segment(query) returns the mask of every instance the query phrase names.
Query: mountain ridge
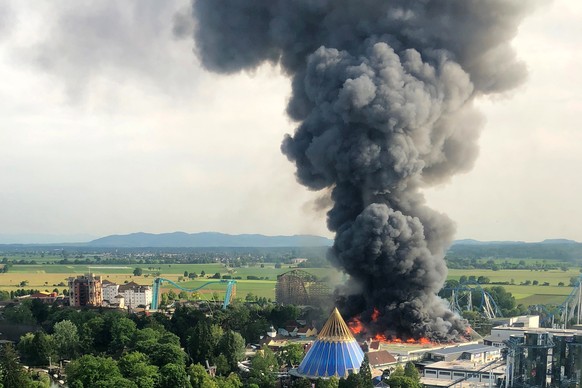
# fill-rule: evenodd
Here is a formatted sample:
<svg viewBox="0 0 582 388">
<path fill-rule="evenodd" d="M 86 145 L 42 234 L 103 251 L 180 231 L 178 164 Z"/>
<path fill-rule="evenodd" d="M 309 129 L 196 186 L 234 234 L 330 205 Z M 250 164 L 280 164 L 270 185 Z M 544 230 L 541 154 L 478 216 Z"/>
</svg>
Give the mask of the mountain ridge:
<svg viewBox="0 0 582 388">
<path fill-rule="evenodd" d="M 84 244 L 85 246 L 96 247 L 118 247 L 122 248 L 127 247 L 149 247 L 153 248 L 162 247 L 178 247 L 176 248 L 189 247 L 195 248 L 202 247 L 274 247 L 331 246 L 334 241 L 326 237 L 311 235 L 295 235 L 287 236 L 283 235 L 269 236 L 261 234 L 229 234 L 217 232 L 209 232 L 189 233 L 178 231 L 177 232 L 163 233 L 158 234 L 141 232 L 122 235 L 111 235 L 96 239 Z"/>
</svg>

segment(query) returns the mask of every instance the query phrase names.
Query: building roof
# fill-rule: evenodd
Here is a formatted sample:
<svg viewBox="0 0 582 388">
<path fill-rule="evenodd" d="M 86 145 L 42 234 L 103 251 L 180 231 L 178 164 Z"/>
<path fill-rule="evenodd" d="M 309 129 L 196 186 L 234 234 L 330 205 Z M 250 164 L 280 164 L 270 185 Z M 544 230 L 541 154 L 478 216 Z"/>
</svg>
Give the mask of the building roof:
<svg viewBox="0 0 582 388">
<path fill-rule="evenodd" d="M 347 377 L 350 372 L 358 372 L 364 357 L 364 354 L 337 309 L 335 308 L 312 346 L 299 366 L 297 371 L 299 375 L 309 378 L 332 377 L 330 376 L 343 377 Z"/>
<path fill-rule="evenodd" d="M 470 344 L 468 345 L 462 345 L 446 348 L 430 351 L 434 355 L 449 355 L 459 353 L 472 353 L 470 354 L 478 353 L 494 351 L 499 351 L 499 348 L 487 345 L 479 344 Z"/>
<path fill-rule="evenodd" d="M 369 352 L 368 353 L 367 355 L 369 360 L 369 364 L 373 367 L 377 365 L 384 365 L 388 364 L 395 363 L 397 362 L 396 358 L 388 352 L 384 350 L 379 351 Z"/>
</svg>

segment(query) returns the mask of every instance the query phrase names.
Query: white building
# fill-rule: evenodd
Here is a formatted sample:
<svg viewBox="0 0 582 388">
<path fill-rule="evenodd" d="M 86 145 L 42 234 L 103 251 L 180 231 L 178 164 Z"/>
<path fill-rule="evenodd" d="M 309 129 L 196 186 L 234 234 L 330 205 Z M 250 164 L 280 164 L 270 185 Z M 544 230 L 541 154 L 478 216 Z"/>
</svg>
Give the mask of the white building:
<svg viewBox="0 0 582 388">
<path fill-rule="evenodd" d="M 119 293 L 119 285 L 105 280 L 102 283 L 102 290 L 103 300 L 109 302 L 107 303 L 112 304 L 116 301 L 114 299 Z"/>
<path fill-rule="evenodd" d="M 135 308 L 141 306 L 146 306 L 146 308 L 150 308 L 152 301 L 152 295 L 153 295 L 151 286 L 140 285 L 134 282 L 131 282 L 126 284 L 119 286 L 119 292 L 124 298 L 125 306 L 131 308 Z"/>
</svg>

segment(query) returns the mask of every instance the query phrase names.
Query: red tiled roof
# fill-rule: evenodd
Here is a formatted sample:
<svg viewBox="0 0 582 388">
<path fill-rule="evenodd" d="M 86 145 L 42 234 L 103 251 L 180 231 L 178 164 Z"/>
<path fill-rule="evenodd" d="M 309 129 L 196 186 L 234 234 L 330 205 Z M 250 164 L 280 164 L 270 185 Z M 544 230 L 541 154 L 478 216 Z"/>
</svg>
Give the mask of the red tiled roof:
<svg viewBox="0 0 582 388">
<path fill-rule="evenodd" d="M 383 365 L 387 364 L 396 363 L 397 361 L 394 356 L 393 356 L 388 352 L 384 350 L 381 351 L 369 352 L 368 353 L 369 364 L 372 366 L 379 365 Z"/>
</svg>

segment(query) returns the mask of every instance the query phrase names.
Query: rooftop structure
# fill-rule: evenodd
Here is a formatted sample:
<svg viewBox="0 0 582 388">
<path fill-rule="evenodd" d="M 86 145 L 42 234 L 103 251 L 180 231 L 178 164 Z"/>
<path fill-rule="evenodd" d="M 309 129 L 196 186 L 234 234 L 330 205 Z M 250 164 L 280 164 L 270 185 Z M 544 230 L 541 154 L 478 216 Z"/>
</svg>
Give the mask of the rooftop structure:
<svg viewBox="0 0 582 388">
<path fill-rule="evenodd" d="M 314 379 L 335 376 L 339 378 L 346 377 L 352 373 L 358 373 L 364 357 L 363 352 L 336 307 L 319 334 L 317 339 L 307 353 L 297 370 L 290 371 L 293 375 Z"/>
<path fill-rule="evenodd" d="M 452 361 L 461 359 L 476 362 L 489 362 L 501 357 L 500 348 L 491 346 L 479 344 L 468 344 L 466 345 L 462 345 L 440 349 L 434 350 L 428 352 L 428 358 L 435 361 Z"/>
</svg>

